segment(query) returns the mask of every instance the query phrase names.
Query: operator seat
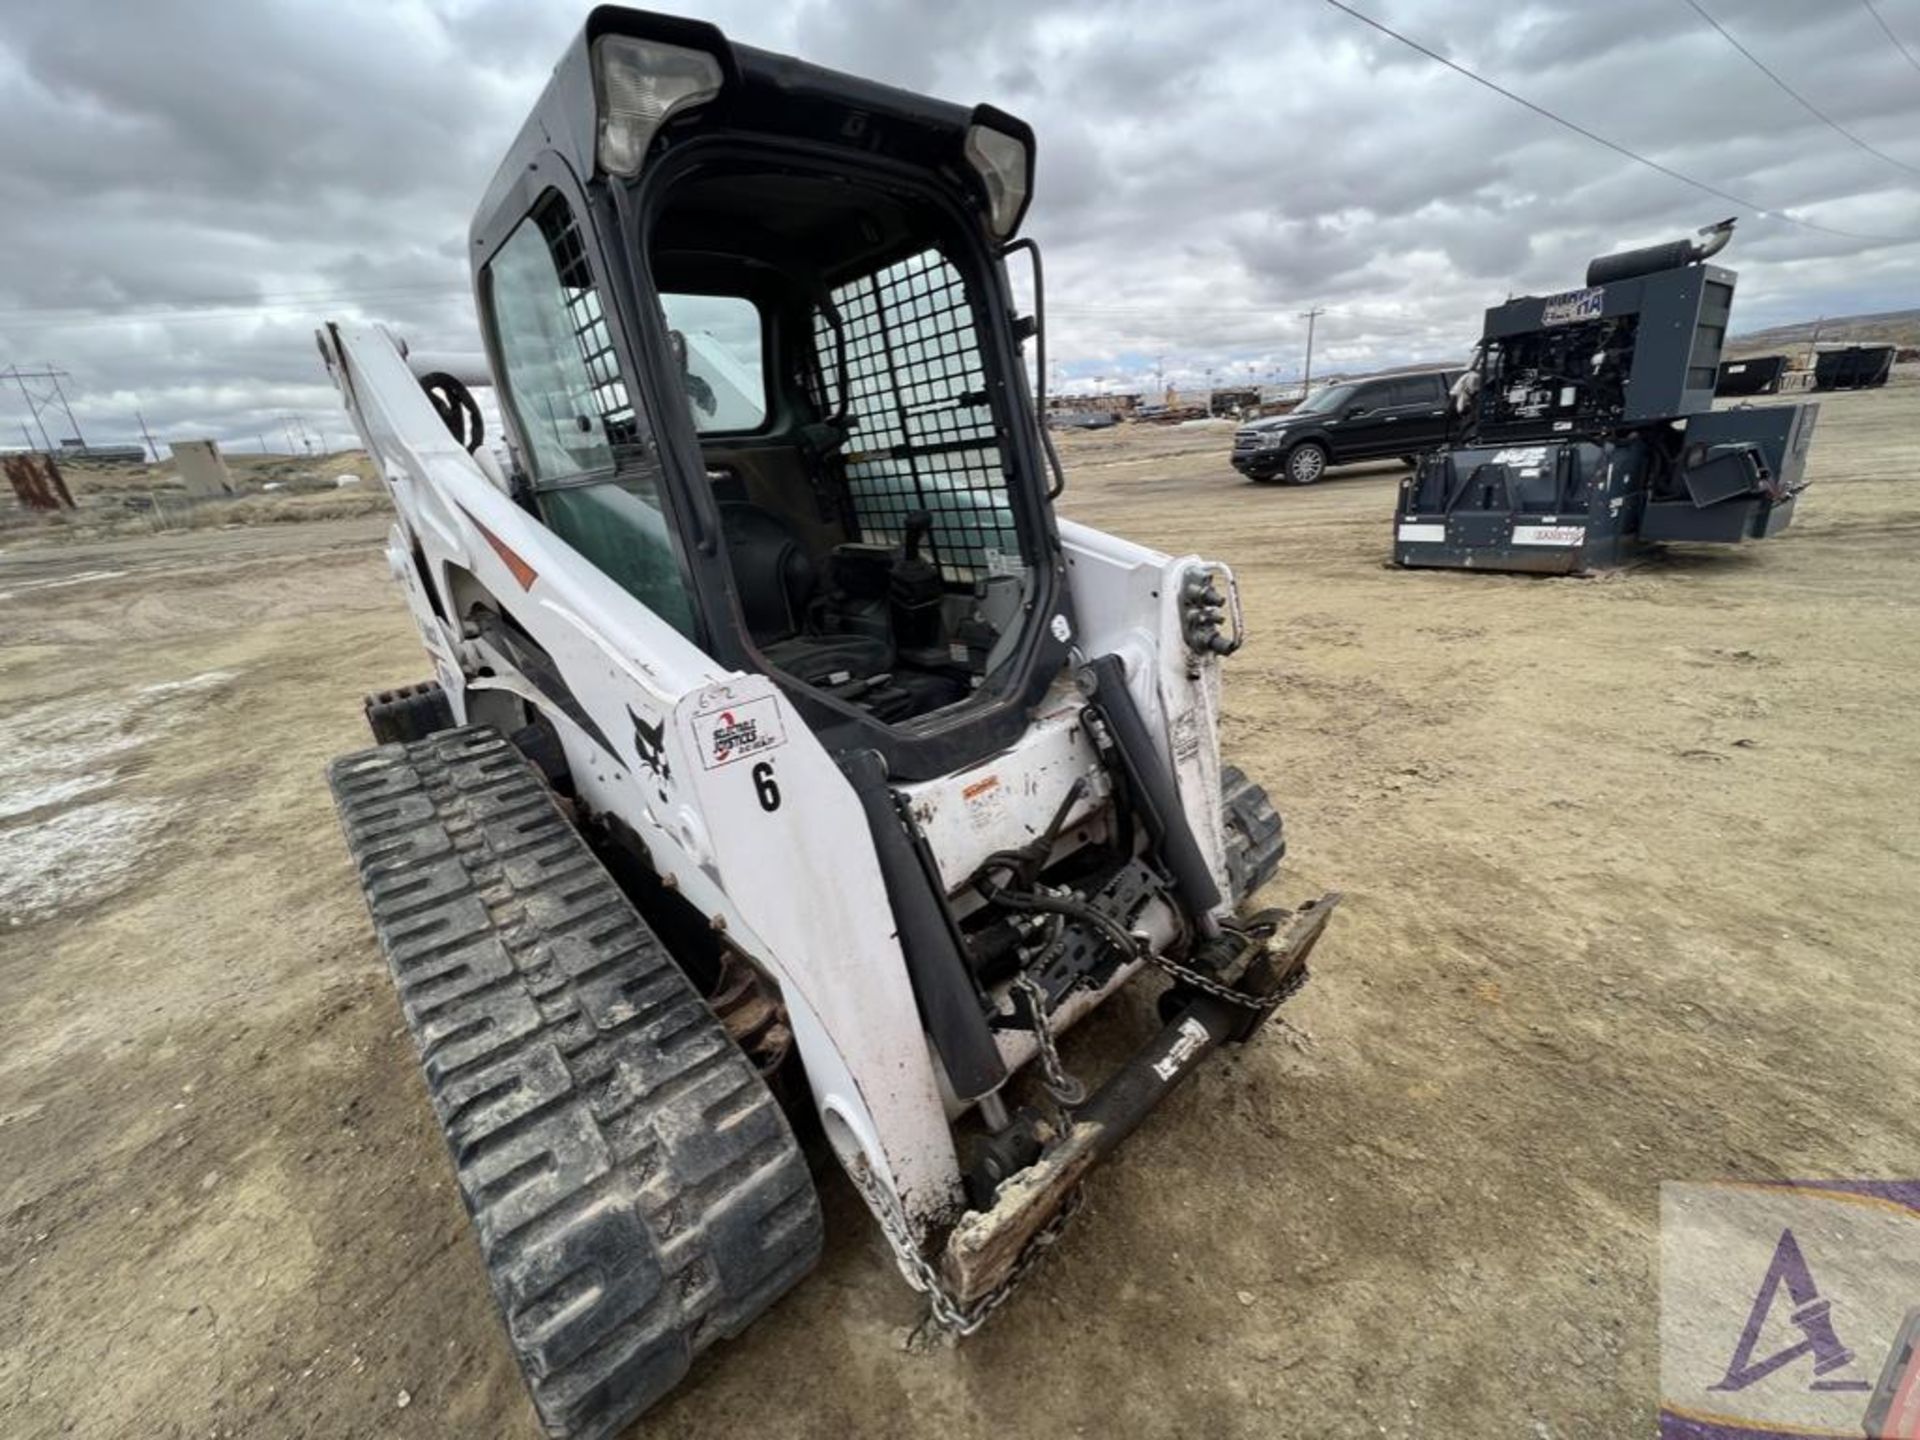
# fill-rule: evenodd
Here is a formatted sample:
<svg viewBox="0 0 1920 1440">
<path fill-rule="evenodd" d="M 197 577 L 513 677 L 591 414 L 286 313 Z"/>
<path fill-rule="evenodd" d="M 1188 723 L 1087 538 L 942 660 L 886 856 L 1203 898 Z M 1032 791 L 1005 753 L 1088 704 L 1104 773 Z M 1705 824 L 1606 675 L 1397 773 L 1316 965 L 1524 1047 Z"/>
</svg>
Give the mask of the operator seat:
<svg viewBox="0 0 1920 1440">
<path fill-rule="evenodd" d="M 894 661 L 890 644 L 868 635 L 819 633 L 819 575 L 814 563 L 786 523 L 770 511 L 744 500 L 721 500 L 719 510 L 737 595 L 750 636 L 769 663 L 803 682 L 826 688 L 887 673 Z"/>
</svg>

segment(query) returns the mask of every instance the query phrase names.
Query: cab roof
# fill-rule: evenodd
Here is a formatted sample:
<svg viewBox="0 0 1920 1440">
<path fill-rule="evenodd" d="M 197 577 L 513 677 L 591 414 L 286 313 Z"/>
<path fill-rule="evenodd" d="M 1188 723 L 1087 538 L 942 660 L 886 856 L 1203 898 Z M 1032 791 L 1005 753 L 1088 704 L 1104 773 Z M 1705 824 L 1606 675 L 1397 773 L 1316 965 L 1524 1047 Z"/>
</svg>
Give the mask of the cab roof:
<svg viewBox="0 0 1920 1440">
<path fill-rule="evenodd" d="M 596 99 L 591 57 L 594 41 L 605 35 L 623 35 L 704 51 L 717 59 L 724 79 L 717 97 L 670 121 L 663 134 L 691 127 L 767 133 L 822 142 L 916 166 L 950 170 L 957 181 L 979 194 L 981 184 L 962 156 L 968 127 L 981 122 L 1023 141 L 1029 153 L 1029 197 L 1034 134 L 1028 124 L 989 105 L 962 106 L 731 41 L 711 23 L 616 6 L 598 6 L 571 41 L 484 194 L 469 231 L 476 247 L 487 248 L 522 217 L 514 193 L 537 156 L 553 150 L 584 184 L 596 173 Z"/>
</svg>

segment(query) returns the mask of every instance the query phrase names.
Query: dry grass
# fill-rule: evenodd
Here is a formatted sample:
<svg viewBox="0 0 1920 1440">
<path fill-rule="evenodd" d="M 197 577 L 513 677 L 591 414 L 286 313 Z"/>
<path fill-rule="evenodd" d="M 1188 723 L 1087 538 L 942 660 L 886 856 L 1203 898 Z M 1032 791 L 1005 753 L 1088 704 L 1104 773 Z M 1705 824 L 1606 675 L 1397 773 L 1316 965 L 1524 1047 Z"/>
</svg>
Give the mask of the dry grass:
<svg viewBox="0 0 1920 1440">
<path fill-rule="evenodd" d="M 12 548 L 191 530 L 350 518 L 386 511 L 390 503 L 369 459 L 359 451 L 321 457 L 259 456 L 227 457 L 238 494 L 228 498 L 189 500 L 170 464 L 136 467 L 62 466 L 62 474 L 79 507 L 72 511 L 41 515 L 18 509 L 0 510 L 0 547 Z M 342 488 L 335 481 L 350 474 L 361 483 Z"/>
</svg>

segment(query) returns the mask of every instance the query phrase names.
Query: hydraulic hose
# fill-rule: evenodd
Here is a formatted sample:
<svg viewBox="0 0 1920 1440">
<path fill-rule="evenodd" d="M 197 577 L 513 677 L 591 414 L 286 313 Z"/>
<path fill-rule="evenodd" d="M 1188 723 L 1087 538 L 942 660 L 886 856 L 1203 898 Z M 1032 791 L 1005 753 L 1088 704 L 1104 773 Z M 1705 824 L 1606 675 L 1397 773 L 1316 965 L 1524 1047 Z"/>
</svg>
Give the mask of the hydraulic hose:
<svg viewBox="0 0 1920 1440">
<path fill-rule="evenodd" d="M 1142 949 L 1141 943 L 1110 917 L 1083 902 L 1038 891 L 1022 891 L 1001 887 L 980 873 L 972 883 L 989 902 L 1011 910 L 1034 913 L 1049 913 L 1075 920 L 1099 930 L 1122 954 L 1138 957 Z"/>
</svg>

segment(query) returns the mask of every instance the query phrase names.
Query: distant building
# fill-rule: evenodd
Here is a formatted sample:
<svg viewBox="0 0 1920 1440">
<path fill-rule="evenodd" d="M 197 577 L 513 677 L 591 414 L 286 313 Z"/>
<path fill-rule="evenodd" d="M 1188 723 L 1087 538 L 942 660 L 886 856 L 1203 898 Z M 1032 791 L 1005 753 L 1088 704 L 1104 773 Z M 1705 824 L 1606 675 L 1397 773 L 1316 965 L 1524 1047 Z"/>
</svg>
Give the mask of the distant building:
<svg viewBox="0 0 1920 1440">
<path fill-rule="evenodd" d="M 1123 417 L 1132 414 L 1140 405 L 1141 397 L 1137 392 L 1111 394 L 1079 395 L 1054 394 L 1048 396 L 1048 410 L 1061 412 L 1110 414 Z"/>
<path fill-rule="evenodd" d="M 59 455 L 64 460 L 111 464 L 144 464 L 147 460 L 147 451 L 141 445 L 87 445 L 77 438 L 67 437 L 60 441 Z"/>
<path fill-rule="evenodd" d="M 1256 412 L 1261 403 L 1261 393 L 1259 387 L 1238 387 L 1234 388 L 1217 388 L 1210 392 L 1207 403 L 1209 415 L 1238 418 Z"/>
</svg>

